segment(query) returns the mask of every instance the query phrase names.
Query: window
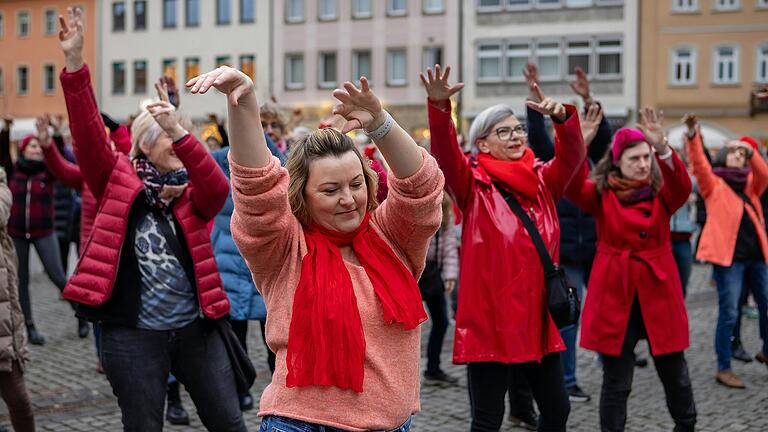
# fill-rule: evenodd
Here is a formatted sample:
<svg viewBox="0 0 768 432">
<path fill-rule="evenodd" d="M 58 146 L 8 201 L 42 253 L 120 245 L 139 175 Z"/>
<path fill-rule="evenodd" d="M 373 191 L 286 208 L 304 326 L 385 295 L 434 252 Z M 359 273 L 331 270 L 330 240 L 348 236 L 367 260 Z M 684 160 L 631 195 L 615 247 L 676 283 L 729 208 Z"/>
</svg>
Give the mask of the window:
<svg viewBox="0 0 768 432">
<path fill-rule="evenodd" d="M 4 35 L 5 26 L 4 25 L 5 23 L 4 18 L 4 14 L 0 13 L 0 37 L 1 39 Z"/>
<path fill-rule="evenodd" d="M 621 39 L 607 39 L 598 41 L 596 50 L 597 58 L 597 75 L 604 78 L 609 77 L 617 77 L 621 76 L 622 70 L 622 62 L 623 44 Z"/>
<path fill-rule="evenodd" d="M 255 55 L 241 55 L 239 61 L 240 59 L 240 70 L 245 74 L 251 78 L 255 83 L 256 79 L 256 72 Z"/>
<path fill-rule="evenodd" d="M 172 58 L 167 58 L 162 60 L 162 75 L 171 78 L 175 81 L 177 80 L 177 63 L 176 59 Z"/>
<path fill-rule="evenodd" d="M 176 0 L 163 0 L 163 28 L 175 28 L 177 24 L 177 5 Z"/>
<path fill-rule="evenodd" d="M 55 83 L 56 81 L 55 76 L 56 72 L 55 69 L 55 65 L 51 64 L 47 64 L 43 66 L 43 92 L 46 94 L 53 94 L 55 91 Z"/>
<path fill-rule="evenodd" d="M 480 45 L 478 51 L 478 71 L 477 75 L 478 81 L 486 81 L 501 80 L 501 67 L 502 63 L 501 56 L 501 45 L 497 44 L 488 44 L 484 45 Z"/>
<path fill-rule="evenodd" d="M 672 50 L 671 57 L 671 68 L 670 83 L 674 85 L 688 85 L 696 83 L 696 53 L 694 49 L 690 48 L 678 48 Z"/>
<path fill-rule="evenodd" d="M 187 27 L 195 27 L 199 26 L 200 20 L 200 0 L 185 0 L 185 23 Z"/>
<path fill-rule="evenodd" d="M 698 4 L 698 0 L 672 0 L 672 10 L 675 12 L 693 12 L 698 11 L 699 7 Z"/>
<path fill-rule="evenodd" d="M 526 9 L 530 8 L 532 1 L 533 0 L 507 0 L 507 8 L 513 10 Z"/>
<path fill-rule="evenodd" d="M 758 0 L 756 6 L 756 8 L 761 9 L 768 8 L 768 0 Z"/>
<path fill-rule="evenodd" d="M 391 86 L 402 86 L 407 84 L 407 68 L 406 49 L 391 49 L 387 51 L 386 78 L 387 84 Z"/>
<path fill-rule="evenodd" d="M 17 14 L 17 35 L 20 37 L 26 37 L 30 35 L 31 28 L 30 17 L 30 13 L 27 11 L 22 11 Z"/>
<path fill-rule="evenodd" d="M 302 89 L 304 86 L 304 61 L 303 54 L 287 54 L 285 64 L 285 73 L 286 89 Z"/>
<path fill-rule="evenodd" d="M 502 5 L 505 0 L 478 0 L 478 11 L 481 12 L 498 11 L 502 10 Z"/>
<path fill-rule="evenodd" d="M 426 47 L 423 49 L 422 62 L 422 70 L 424 70 L 429 67 L 429 68 L 433 68 L 437 64 L 443 65 L 442 56 L 442 47 Z"/>
<path fill-rule="evenodd" d="M 727 11 L 738 10 L 740 7 L 740 0 L 714 0 L 714 9 L 718 11 Z"/>
<path fill-rule="evenodd" d="M 565 5 L 570 8 L 575 8 L 588 7 L 592 5 L 593 1 L 594 0 L 565 0 Z"/>
<path fill-rule="evenodd" d="M 47 9 L 44 13 L 44 26 L 46 35 L 50 35 L 57 34 L 57 17 L 56 10 L 51 9 Z"/>
<path fill-rule="evenodd" d="M 114 2 L 112 5 L 112 31 L 115 32 L 125 31 L 125 3 L 121 1 L 119 2 Z"/>
<path fill-rule="evenodd" d="M 530 53 L 530 47 L 528 43 L 512 43 L 507 46 L 506 58 L 507 66 L 506 76 L 509 80 L 522 82 L 526 80 L 523 71 L 529 61 Z"/>
<path fill-rule="evenodd" d="M 331 88 L 336 86 L 337 80 L 337 58 L 336 53 L 319 53 L 318 86 L 322 88 Z"/>
<path fill-rule="evenodd" d="M 764 45 L 757 48 L 756 58 L 755 65 L 756 63 L 755 81 L 759 83 L 768 83 L 768 45 Z"/>
<path fill-rule="evenodd" d="M 134 77 L 133 86 L 133 90 L 134 94 L 143 94 L 147 92 L 147 64 L 146 60 L 138 60 L 133 62 L 133 79 Z"/>
<path fill-rule="evenodd" d="M 112 94 L 125 94 L 125 62 L 112 62 Z"/>
<path fill-rule="evenodd" d="M 0 67 L 0 96 L 3 95 L 4 95 L 4 76 L 3 69 L 4 68 Z"/>
<path fill-rule="evenodd" d="M 372 0 L 352 0 L 352 14 L 353 18 L 368 18 L 372 17 Z"/>
<path fill-rule="evenodd" d="M 17 95 L 27 95 L 29 87 L 29 71 L 27 66 L 17 66 Z"/>
<path fill-rule="evenodd" d="M 536 62 L 538 67 L 539 79 L 542 81 L 546 81 L 561 80 L 561 68 L 560 64 L 561 54 L 561 49 L 560 42 L 556 41 L 542 41 L 537 43 L 536 48 Z"/>
<path fill-rule="evenodd" d="M 240 23 L 254 23 L 256 20 L 256 11 L 255 0 L 240 0 Z"/>
<path fill-rule="evenodd" d="M 580 67 L 589 75 L 591 74 L 591 70 L 590 66 L 591 62 L 591 44 L 589 40 L 583 40 L 579 41 L 569 41 L 567 44 L 566 54 L 567 58 L 567 75 L 575 75 L 575 71 L 576 67 Z"/>
<path fill-rule="evenodd" d="M 337 19 L 338 15 L 337 8 L 337 0 L 319 0 L 318 9 L 318 19 L 322 21 L 329 20 L 333 20 Z"/>
<path fill-rule="evenodd" d="M 147 21 L 146 18 L 147 11 L 146 10 L 146 0 L 135 0 L 134 3 L 134 30 L 145 30 Z"/>
<path fill-rule="evenodd" d="M 221 55 L 215 57 L 215 67 L 228 66 L 232 67 L 233 65 L 232 59 L 231 56 L 227 55 Z"/>
<path fill-rule="evenodd" d="M 185 81 L 188 81 L 196 76 L 200 75 L 200 59 L 196 57 L 185 58 Z"/>
<path fill-rule="evenodd" d="M 354 51 L 352 54 L 352 81 L 358 84 L 360 77 L 365 76 L 368 80 L 370 84 L 371 81 L 371 72 L 372 70 L 371 51 Z"/>
<path fill-rule="evenodd" d="M 715 48 L 713 56 L 713 82 L 716 84 L 733 84 L 738 83 L 739 79 L 738 74 L 738 48 L 734 46 L 724 46 Z"/>
<path fill-rule="evenodd" d="M 561 6 L 561 0 L 537 0 L 537 7 L 540 9 L 556 8 Z"/>
<path fill-rule="evenodd" d="M 387 0 L 387 15 L 392 16 L 403 16 L 407 14 L 407 0 Z"/>
<path fill-rule="evenodd" d="M 231 20 L 231 0 L 216 0 L 216 25 L 225 25 L 230 24 Z"/>
<path fill-rule="evenodd" d="M 285 12 L 286 16 L 286 21 L 290 23 L 304 22 L 304 0 L 286 0 L 286 8 Z"/>
<path fill-rule="evenodd" d="M 423 0 L 422 5 L 422 9 L 424 13 L 431 14 L 435 14 L 444 12 L 445 8 L 444 0 Z"/>
</svg>

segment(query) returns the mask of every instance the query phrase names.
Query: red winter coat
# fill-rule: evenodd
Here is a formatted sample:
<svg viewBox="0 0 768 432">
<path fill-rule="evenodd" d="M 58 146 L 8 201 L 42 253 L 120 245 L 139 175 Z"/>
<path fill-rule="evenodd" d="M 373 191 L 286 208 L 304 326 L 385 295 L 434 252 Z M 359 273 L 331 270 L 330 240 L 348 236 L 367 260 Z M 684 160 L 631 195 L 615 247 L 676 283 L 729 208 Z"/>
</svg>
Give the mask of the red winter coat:
<svg viewBox="0 0 768 432">
<path fill-rule="evenodd" d="M 120 253 L 126 236 L 129 211 L 144 187 L 126 156 L 117 154 L 111 150 L 93 92 L 88 67 L 72 73 L 62 72 L 61 81 L 69 116 L 76 158 L 82 166 L 89 168 L 82 171 L 83 178 L 100 204 L 93 227 L 74 274 L 62 294 L 67 299 L 90 306 L 103 305 L 111 296 L 120 260 Z M 229 313 L 229 304 L 216 265 L 206 225 L 223 206 L 228 194 L 227 180 L 213 159 L 204 148 L 191 134 L 174 144 L 174 152 L 189 170 L 189 185 L 181 196 L 173 200 L 172 213 L 179 224 L 192 259 L 199 304 L 204 315 L 209 318 L 219 318 Z"/>
<path fill-rule="evenodd" d="M 588 170 L 586 164 L 567 191 L 567 197 L 584 210 L 594 215 L 597 229 L 597 252 L 593 263 L 582 317 L 580 347 L 616 357 L 620 354 L 633 301 L 637 295 L 653 356 L 685 350 L 689 345 L 688 321 L 678 272 L 671 248 L 670 231 L 670 218 L 687 200 L 693 188 L 685 166 L 675 153 L 672 157 L 675 168 L 671 170 L 665 161 L 658 160 L 664 179 L 664 186 L 654 199 L 627 206 L 622 205 L 613 191 L 607 189 L 599 194 L 594 183 L 587 178 Z"/>
<path fill-rule="evenodd" d="M 484 169 L 466 158 L 459 147 L 449 111 L 443 111 L 428 103 L 428 109 L 432 151 L 445 175 L 447 188 L 463 214 L 463 226 L 460 262 L 460 283 L 453 358 L 454 363 L 485 362 L 519 363 L 540 360 L 544 355 L 566 349 L 558 330 L 548 314 L 543 267 L 530 236 L 491 181 Z M 573 175 L 587 156 L 575 107 L 567 105 L 568 119 L 562 124 L 555 123 L 557 156 L 547 163 L 537 161 L 534 166 L 539 182 L 537 202 L 533 208 L 535 222 L 553 259 L 558 262 L 560 232 L 555 205 Z"/>
</svg>

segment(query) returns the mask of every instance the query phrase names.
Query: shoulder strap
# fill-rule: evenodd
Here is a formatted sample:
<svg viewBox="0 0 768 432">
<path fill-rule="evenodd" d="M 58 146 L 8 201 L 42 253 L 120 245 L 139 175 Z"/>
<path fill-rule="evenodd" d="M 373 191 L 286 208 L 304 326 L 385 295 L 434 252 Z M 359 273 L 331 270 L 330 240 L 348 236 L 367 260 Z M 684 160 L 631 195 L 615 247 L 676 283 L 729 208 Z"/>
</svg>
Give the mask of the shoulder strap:
<svg viewBox="0 0 768 432">
<path fill-rule="evenodd" d="M 531 219 L 513 195 L 496 184 L 496 187 L 504 198 L 510 208 L 521 221 L 526 229 L 534 244 L 544 268 L 545 274 L 551 274 L 556 270 L 552 259 L 545 245 L 540 233 Z"/>
</svg>

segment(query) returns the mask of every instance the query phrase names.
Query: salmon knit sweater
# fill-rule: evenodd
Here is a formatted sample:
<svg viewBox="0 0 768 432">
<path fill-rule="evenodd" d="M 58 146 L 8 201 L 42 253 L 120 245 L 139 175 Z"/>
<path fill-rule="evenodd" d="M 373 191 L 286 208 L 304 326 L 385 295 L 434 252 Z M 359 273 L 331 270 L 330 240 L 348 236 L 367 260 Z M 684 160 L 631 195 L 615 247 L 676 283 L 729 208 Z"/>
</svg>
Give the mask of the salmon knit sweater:
<svg viewBox="0 0 768 432">
<path fill-rule="evenodd" d="M 235 209 L 231 221 L 232 235 L 240 251 L 248 264 L 254 279 L 266 302 L 268 313 L 266 332 L 267 343 L 277 356 L 275 374 L 261 396 L 259 416 L 276 415 L 353 431 L 386 430 L 398 427 L 419 409 L 420 328 L 406 330 L 400 325 L 385 325 L 381 306 L 363 267 L 347 262 L 346 267 L 351 277 L 365 335 L 364 383 L 362 393 L 324 386 L 286 387 L 287 366 L 286 361 L 288 338 L 294 294 L 301 274 L 302 258 L 307 252 L 303 228 L 291 211 L 287 194 L 289 179 L 287 172 L 275 157 L 263 168 L 244 167 L 232 162 L 230 153 L 232 192 Z M 378 234 L 394 251 L 417 279 L 422 272 L 429 240 L 440 225 L 443 176 L 432 156 L 422 150 L 424 160 L 420 169 L 410 177 L 401 180 L 389 175 L 389 195 L 382 205 L 372 212 L 371 223 Z"/>
</svg>

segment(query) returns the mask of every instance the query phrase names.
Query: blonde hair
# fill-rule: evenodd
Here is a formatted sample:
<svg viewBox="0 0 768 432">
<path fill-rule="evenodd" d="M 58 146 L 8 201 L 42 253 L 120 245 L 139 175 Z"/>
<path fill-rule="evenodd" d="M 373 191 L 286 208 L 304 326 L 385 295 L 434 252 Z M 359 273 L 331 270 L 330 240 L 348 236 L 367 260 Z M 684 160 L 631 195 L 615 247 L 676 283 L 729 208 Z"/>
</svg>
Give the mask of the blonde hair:
<svg viewBox="0 0 768 432">
<path fill-rule="evenodd" d="M 259 107 L 260 113 L 260 117 L 265 118 L 274 117 L 282 126 L 282 130 L 285 131 L 287 130 L 288 122 L 286 116 L 278 106 L 278 105 L 271 101 L 267 101 Z"/>
<path fill-rule="evenodd" d="M 304 227 L 308 227 L 311 223 L 311 216 L 305 200 L 305 190 L 309 175 L 309 168 L 312 161 L 326 157 L 339 157 L 351 151 L 360 161 L 367 190 L 367 211 L 373 211 L 378 205 L 376 197 L 378 177 L 354 145 L 349 137 L 334 129 L 327 128 L 314 131 L 297 142 L 293 148 L 286 164 L 289 175 L 288 199 L 294 216 L 301 222 Z"/>
</svg>

